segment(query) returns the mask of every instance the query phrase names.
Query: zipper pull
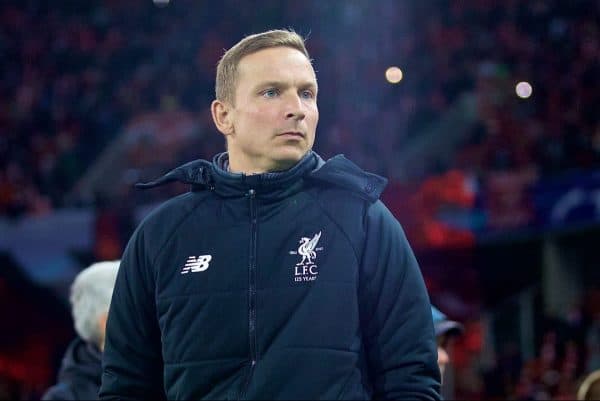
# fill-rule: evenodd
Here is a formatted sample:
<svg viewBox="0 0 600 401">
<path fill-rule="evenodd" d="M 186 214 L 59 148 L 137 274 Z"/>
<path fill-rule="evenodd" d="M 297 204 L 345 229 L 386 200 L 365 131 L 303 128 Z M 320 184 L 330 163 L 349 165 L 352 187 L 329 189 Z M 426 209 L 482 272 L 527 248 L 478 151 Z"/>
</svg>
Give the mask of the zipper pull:
<svg viewBox="0 0 600 401">
<path fill-rule="evenodd" d="M 250 189 L 248 192 L 248 194 L 251 198 L 255 198 L 256 192 L 254 189 Z"/>
</svg>

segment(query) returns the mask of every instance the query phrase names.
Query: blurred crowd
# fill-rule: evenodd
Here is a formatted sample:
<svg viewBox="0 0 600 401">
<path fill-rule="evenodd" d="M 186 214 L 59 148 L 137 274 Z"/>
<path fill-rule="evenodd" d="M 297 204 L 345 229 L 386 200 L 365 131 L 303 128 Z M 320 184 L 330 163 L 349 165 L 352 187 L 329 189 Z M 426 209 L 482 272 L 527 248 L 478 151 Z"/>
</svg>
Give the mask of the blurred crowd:
<svg viewBox="0 0 600 401">
<path fill-rule="evenodd" d="M 308 48 L 315 62 L 320 88 L 320 121 L 315 149 L 326 158 L 342 152 L 366 169 L 393 178 L 399 176 L 397 154 L 446 113 L 463 93 L 475 94 L 477 122 L 465 128 L 460 145 L 422 171 L 405 173 L 417 182 L 430 175 L 458 171 L 484 181 L 491 172 L 520 172 L 526 177 L 548 176 L 600 167 L 599 70 L 598 5 L 593 0 L 547 1 L 434 0 L 411 2 L 357 0 L 350 2 L 261 0 L 260 6 L 235 0 L 215 2 L 176 0 L 162 7 L 145 0 L 106 0 L 41 2 L 8 0 L 0 3 L 0 215 L 13 218 L 43 214 L 60 207 L 81 205 L 82 200 L 68 195 L 106 147 L 137 117 L 161 113 L 185 113 L 196 125 L 194 133 L 168 154 L 152 136 L 146 136 L 128 148 L 126 165 L 135 171 L 158 172 L 198 157 L 207 158 L 222 150 L 224 142 L 214 129 L 208 107 L 213 98 L 215 66 L 224 49 L 245 34 L 272 28 L 291 27 L 308 37 Z M 458 370 L 463 369 L 457 388 L 467 397 L 498 396 L 526 399 L 541 397 L 571 397 L 584 361 L 592 357 L 585 344 L 593 344 L 598 359 L 598 315 L 586 328 L 586 336 L 559 337 L 554 328 L 546 330 L 535 360 L 519 361 L 508 349 L 484 383 L 469 379 L 470 355 L 481 351 L 477 325 L 469 326 L 457 347 Z M 96 258 L 118 259 L 132 227 L 130 210 L 112 208 L 104 193 L 96 196 L 98 210 Z M 401 66 L 405 78 L 394 86 L 385 81 L 384 72 L 389 65 Z M 520 80 L 532 84 L 531 98 L 519 98 L 514 89 Z M 159 197 L 173 194 L 173 188 L 154 192 Z M 469 245 L 473 239 L 453 236 L 456 241 Z M 428 203 L 420 199 L 418 204 L 425 209 Z M 456 201 L 471 204 L 472 198 Z"/>
<path fill-rule="evenodd" d="M 554 1 L 536 1 L 528 2 L 508 1 L 491 8 L 484 15 L 478 15 L 476 6 L 469 9 L 461 2 L 455 2 L 463 10 L 455 10 L 461 18 L 469 18 L 469 25 L 478 27 L 466 38 L 471 56 L 478 59 L 478 63 L 466 62 L 477 67 L 475 89 L 477 94 L 480 121 L 469 134 L 468 139 L 457 154 L 456 162 L 458 167 L 479 172 L 533 169 L 543 175 L 557 174 L 573 169 L 590 169 L 600 164 L 600 129 L 597 107 L 600 100 L 598 67 L 599 43 L 598 39 L 597 4 L 587 1 L 562 2 Z M 522 99 L 515 95 L 515 88 L 518 81 L 528 81 L 533 87 L 531 98 Z M 444 47 L 443 38 L 453 32 L 439 31 L 440 48 Z M 481 49 L 470 45 L 476 42 Z"/>
<path fill-rule="evenodd" d="M 472 92 L 477 96 L 478 123 L 469 127 L 459 148 L 445 151 L 453 156 L 413 174 L 422 176 L 458 167 L 484 178 L 487 172 L 502 170 L 532 170 L 541 174 L 557 174 L 569 169 L 588 169 L 600 165 L 600 128 L 595 107 L 599 102 L 598 79 L 598 26 L 593 1 L 557 1 L 507 2 L 434 0 L 414 3 L 382 2 L 375 5 L 368 2 L 261 2 L 261 17 L 252 6 L 245 7 L 234 1 L 203 3 L 181 0 L 160 8 L 142 0 L 53 4 L 34 1 L 6 1 L 0 7 L 0 161 L 0 213 L 12 216 L 40 213 L 75 202 L 66 195 L 103 150 L 133 117 L 149 112 L 181 110 L 193 112 L 203 133 L 171 161 L 171 166 L 190 158 L 207 157 L 222 149 L 223 142 L 214 129 L 207 108 L 213 97 L 214 65 L 232 39 L 256 30 L 286 24 L 309 36 L 309 47 L 315 60 L 321 87 L 321 121 L 316 148 L 325 156 L 343 152 L 367 169 L 392 177 L 398 168 L 395 158 L 404 145 L 444 114 L 461 93 Z M 383 74 L 388 65 L 401 65 L 406 78 L 395 86 L 385 82 Z M 514 94 L 518 81 L 529 81 L 534 93 L 526 100 Z M 130 154 L 130 164 L 157 156 L 153 147 Z M 220 14 L 231 14 L 229 19 L 216 19 Z M 227 13 L 235 4 L 236 14 Z"/>
<path fill-rule="evenodd" d="M 454 393 L 457 399 L 571 400 L 576 399 L 577 391 L 586 375 L 600 369 L 600 310 L 598 306 L 600 292 L 594 290 L 585 293 L 578 299 L 567 320 L 546 317 L 536 323 L 541 334 L 535 342 L 531 357 L 525 358 L 518 337 L 497 342 L 497 348 L 489 355 L 489 342 L 494 341 L 485 330 L 480 320 L 469 320 L 465 322 L 465 335 L 454 340 L 451 350 L 451 357 L 455 371 L 454 378 Z"/>
</svg>

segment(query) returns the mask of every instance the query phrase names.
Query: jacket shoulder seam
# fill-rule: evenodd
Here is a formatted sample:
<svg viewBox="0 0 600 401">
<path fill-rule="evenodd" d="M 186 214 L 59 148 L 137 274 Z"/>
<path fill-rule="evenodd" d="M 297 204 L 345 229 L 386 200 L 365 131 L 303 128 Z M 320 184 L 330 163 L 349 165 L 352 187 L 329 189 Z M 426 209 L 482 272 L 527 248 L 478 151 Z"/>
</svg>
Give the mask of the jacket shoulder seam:
<svg viewBox="0 0 600 401">
<path fill-rule="evenodd" d="M 329 220 L 331 220 L 344 236 L 349 243 L 353 252 L 357 265 L 361 262 L 359 255 L 349 235 L 348 234 L 339 223 L 329 212 L 323 205 L 319 197 L 309 192 L 306 193 L 315 199 L 321 210 L 322 210 Z"/>
<path fill-rule="evenodd" d="M 175 234 L 178 229 L 186 218 L 191 214 L 201 205 L 208 199 L 208 195 L 206 197 L 198 202 L 198 204 L 193 207 L 189 212 L 184 214 L 174 225 L 170 233 L 164 243 L 160 246 L 158 251 L 156 255 L 151 262 L 151 266 L 155 266 L 156 262 L 161 255 L 163 251 L 171 240 Z"/>
<path fill-rule="evenodd" d="M 365 229 L 367 233 L 372 223 L 369 218 L 369 214 L 372 207 L 377 207 L 376 205 L 380 204 L 381 206 L 385 207 L 384 203 L 380 201 L 374 203 L 367 208 L 366 208 L 364 216 L 365 220 Z M 407 273 L 407 269 L 403 268 L 399 274 L 400 288 L 404 285 Z M 373 283 L 368 280 L 365 280 L 365 287 L 369 289 L 373 287 Z M 402 249 L 402 256 L 403 260 L 406 260 L 406 249 Z M 405 234 L 403 234 L 404 240 L 401 244 L 395 244 L 398 245 L 405 245 L 405 241 L 407 241 Z M 365 247 L 363 251 L 363 257 L 366 253 L 367 241 L 365 241 Z M 399 229 L 403 231 L 402 225 L 398 222 Z M 405 262 L 400 265 L 405 266 Z M 361 257 L 361 266 L 363 261 Z"/>
</svg>

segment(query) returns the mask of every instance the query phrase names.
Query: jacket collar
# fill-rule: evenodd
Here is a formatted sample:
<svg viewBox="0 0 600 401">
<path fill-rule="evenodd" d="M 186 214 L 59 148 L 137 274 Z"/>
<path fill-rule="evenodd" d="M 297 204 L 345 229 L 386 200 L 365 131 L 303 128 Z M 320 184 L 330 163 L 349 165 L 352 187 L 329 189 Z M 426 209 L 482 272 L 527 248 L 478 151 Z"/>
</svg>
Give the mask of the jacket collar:
<svg viewBox="0 0 600 401">
<path fill-rule="evenodd" d="M 178 167 L 156 180 L 146 183 L 138 183 L 135 187 L 143 189 L 151 188 L 175 181 L 191 184 L 193 191 L 210 190 L 223 197 L 238 197 L 247 195 L 250 189 L 254 190 L 257 197 L 266 198 L 274 198 L 285 197 L 295 190 L 298 190 L 303 178 L 318 166 L 320 158 L 315 152 L 309 151 L 297 164 L 285 171 L 248 175 L 241 173 L 234 173 L 227 171 L 228 161 L 228 152 L 217 154 L 213 159 L 212 163 L 205 160 L 196 160 Z"/>
<path fill-rule="evenodd" d="M 287 196 L 300 189 L 303 177 L 306 177 L 318 164 L 318 156 L 314 151 L 309 151 L 302 159 L 288 170 L 249 175 L 242 173 L 233 173 L 228 170 L 229 156 L 226 152 L 217 155 L 213 158 L 212 169 L 213 186 L 215 191 L 220 195 L 225 197 L 234 196 L 241 194 L 247 194 L 250 189 L 254 190 L 257 197 L 264 198 L 278 198 Z"/>
<path fill-rule="evenodd" d="M 364 171 L 342 155 L 338 155 L 325 162 L 320 156 L 313 151 L 309 151 L 296 165 L 286 171 L 249 175 L 227 172 L 228 156 L 227 152 L 218 154 L 214 157 L 212 162 L 200 159 L 185 164 L 172 170 L 158 179 L 147 183 L 138 183 L 135 187 L 144 189 L 159 186 L 172 181 L 178 181 L 192 185 L 192 191 L 211 190 L 223 197 L 238 197 L 247 195 L 250 189 L 255 189 L 257 197 L 275 199 L 288 196 L 302 188 L 303 182 L 307 181 L 319 184 L 324 183 L 357 192 L 361 197 L 372 202 L 379 198 L 387 183 L 385 178 Z"/>
<path fill-rule="evenodd" d="M 99 383 L 102 370 L 101 363 L 102 353 L 96 346 L 86 342 L 77 336 L 71 343 L 67 349 L 63 358 L 62 365 L 59 374 L 60 380 L 68 381 L 75 377 L 85 377 L 89 380 Z"/>
</svg>

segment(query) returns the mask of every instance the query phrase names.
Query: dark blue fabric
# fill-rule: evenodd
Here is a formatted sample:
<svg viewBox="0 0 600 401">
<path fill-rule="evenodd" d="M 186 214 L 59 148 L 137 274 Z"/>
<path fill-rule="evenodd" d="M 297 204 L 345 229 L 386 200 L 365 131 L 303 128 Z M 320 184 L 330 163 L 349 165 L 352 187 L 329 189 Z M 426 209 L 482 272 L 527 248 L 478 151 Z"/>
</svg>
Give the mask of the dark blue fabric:
<svg viewBox="0 0 600 401">
<path fill-rule="evenodd" d="M 71 342 L 65 353 L 59 373 L 57 383 L 46 391 L 42 397 L 43 400 L 93 400 L 98 399 L 98 392 L 100 387 L 101 373 L 101 351 L 96 347 L 87 343 L 79 338 L 77 338 Z"/>
<path fill-rule="evenodd" d="M 325 162 L 312 152 L 289 171 L 248 176 L 227 172 L 221 155 L 212 162 L 195 161 L 166 175 L 192 184 L 194 190 L 164 203 L 144 220 L 133 235 L 122 258 L 108 319 L 101 397 L 105 399 L 365 399 L 439 399 L 439 374 L 435 341 L 429 301 L 421 273 L 400 224 L 378 198 L 385 185 L 385 179 L 365 172 L 340 155 Z M 313 243 L 309 252 L 302 246 Z"/>
</svg>

